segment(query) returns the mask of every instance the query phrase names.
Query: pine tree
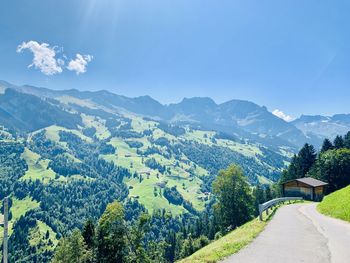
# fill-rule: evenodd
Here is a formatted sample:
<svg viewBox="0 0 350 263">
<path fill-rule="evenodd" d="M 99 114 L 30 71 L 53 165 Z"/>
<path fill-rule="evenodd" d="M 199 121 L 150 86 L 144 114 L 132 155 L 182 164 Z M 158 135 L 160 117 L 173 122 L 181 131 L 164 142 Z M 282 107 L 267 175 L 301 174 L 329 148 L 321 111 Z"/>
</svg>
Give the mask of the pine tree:
<svg viewBox="0 0 350 263">
<path fill-rule="evenodd" d="M 338 149 L 344 148 L 344 141 L 342 136 L 339 135 L 338 134 L 334 140 L 334 146 L 337 150 Z"/>
<path fill-rule="evenodd" d="M 92 248 L 95 246 L 95 227 L 93 222 L 90 218 L 85 224 L 83 228 L 82 233 L 84 240 L 90 250 Z"/>
<path fill-rule="evenodd" d="M 316 158 L 316 152 L 313 146 L 307 143 L 306 143 L 300 151 L 299 150 L 297 161 L 297 178 L 305 177 L 305 176 L 308 172 L 312 166 L 315 162 Z"/>
<path fill-rule="evenodd" d="M 321 152 L 325 152 L 329 150 L 333 149 L 333 145 L 331 141 L 330 140 L 326 138 L 323 142 L 321 150 Z"/>
<path fill-rule="evenodd" d="M 350 130 L 344 137 L 344 147 L 350 149 Z"/>
<path fill-rule="evenodd" d="M 176 234 L 175 232 L 171 230 L 167 236 L 166 239 L 166 241 L 168 245 L 165 250 L 165 258 L 170 262 L 175 262 L 176 252 L 176 242 L 177 242 L 176 238 Z"/>
<path fill-rule="evenodd" d="M 305 177 L 306 175 L 314 164 L 315 163 L 317 154 L 313 146 L 307 143 L 306 143 L 299 152 L 298 155 L 294 155 L 289 166 L 287 170 L 282 173 L 281 180 L 283 182 L 294 179 L 299 178 Z"/>
</svg>

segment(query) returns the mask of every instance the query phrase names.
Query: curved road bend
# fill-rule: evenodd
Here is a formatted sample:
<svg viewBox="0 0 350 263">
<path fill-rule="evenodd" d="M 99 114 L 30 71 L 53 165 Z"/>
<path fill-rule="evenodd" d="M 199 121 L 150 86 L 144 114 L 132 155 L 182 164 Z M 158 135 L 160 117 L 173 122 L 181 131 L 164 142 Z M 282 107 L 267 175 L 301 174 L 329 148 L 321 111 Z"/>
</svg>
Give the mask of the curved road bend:
<svg viewBox="0 0 350 263">
<path fill-rule="evenodd" d="M 316 208 L 317 204 L 312 203 L 310 204 L 299 204 L 287 205 L 279 208 L 273 218 L 262 233 L 249 245 L 236 254 L 231 256 L 221 263 L 297 263 L 301 262 L 310 263 L 350 263 L 350 224 L 343 221 L 325 216 L 317 212 Z"/>
</svg>

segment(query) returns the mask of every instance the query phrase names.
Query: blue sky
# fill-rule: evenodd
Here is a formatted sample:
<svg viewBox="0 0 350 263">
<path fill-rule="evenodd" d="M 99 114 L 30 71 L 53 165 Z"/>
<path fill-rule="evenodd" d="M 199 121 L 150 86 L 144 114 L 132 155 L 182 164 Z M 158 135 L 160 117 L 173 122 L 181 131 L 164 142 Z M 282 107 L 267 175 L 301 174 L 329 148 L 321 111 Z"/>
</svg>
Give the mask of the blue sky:
<svg viewBox="0 0 350 263">
<path fill-rule="evenodd" d="M 251 100 L 272 110 L 278 109 L 289 115 L 349 113 L 350 81 L 350 4 L 345 1 L 315 1 L 311 0 L 271 1 L 178 0 L 174 1 L 160 0 L 145 1 L 121 0 L 13 0 L 2 2 L 0 11 L 0 79 L 19 84 L 28 84 L 57 89 L 77 88 L 83 90 L 107 89 L 119 94 L 130 96 L 149 95 L 164 103 L 180 101 L 183 97 L 209 96 L 219 103 L 233 98 Z M 56 64 L 63 70 L 50 75 L 44 74 L 39 68 L 31 67 L 33 57 L 28 42 L 41 44 L 46 43 L 65 64 Z M 15 52 L 24 41 L 27 46 L 22 46 L 22 52 Z M 82 65 L 77 58 L 78 53 L 86 63 Z"/>
</svg>

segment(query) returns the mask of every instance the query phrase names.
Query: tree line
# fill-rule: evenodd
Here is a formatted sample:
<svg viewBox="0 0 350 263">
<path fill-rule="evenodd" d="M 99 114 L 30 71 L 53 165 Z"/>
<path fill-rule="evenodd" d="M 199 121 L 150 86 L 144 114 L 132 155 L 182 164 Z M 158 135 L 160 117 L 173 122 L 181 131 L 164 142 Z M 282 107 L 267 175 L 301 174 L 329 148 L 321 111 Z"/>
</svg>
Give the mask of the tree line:
<svg viewBox="0 0 350 263">
<path fill-rule="evenodd" d="M 283 173 L 281 177 L 281 182 L 308 176 L 324 181 L 328 183 L 327 190 L 328 193 L 338 190 L 350 184 L 350 132 L 349 132 L 343 136 L 337 135 L 333 141 L 325 139 L 319 152 L 315 150 L 314 146 L 306 143 L 301 149 L 298 154 L 294 155 L 288 168 Z"/>
</svg>

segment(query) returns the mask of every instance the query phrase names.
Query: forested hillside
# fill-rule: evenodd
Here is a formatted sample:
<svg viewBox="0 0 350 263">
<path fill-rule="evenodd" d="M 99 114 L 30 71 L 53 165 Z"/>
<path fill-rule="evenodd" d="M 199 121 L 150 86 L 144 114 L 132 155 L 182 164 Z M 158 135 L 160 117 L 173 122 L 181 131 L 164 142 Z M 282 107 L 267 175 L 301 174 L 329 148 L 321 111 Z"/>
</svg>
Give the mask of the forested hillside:
<svg viewBox="0 0 350 263">
<path fill-rule="evenodd" d="M 95 226 L 108 205 L 117 200 L 121 203 L 126 224 L 130 226 L 139 221 L 142 214 L 147 213 L 150 219 L 146 222 L 150 229 L 144 234 L 148 244 L 163 242 L 165 248 L 154 252 L 165 261 L 171 261 L 188 255 L 214 238 L 220 230 L 212 211 L 212 183 L 221 169 L 225 169 L 232 163 L 240 164 L 247 179 L 252 186 L 259 185 L 261 191 L 279 178 L 279 174 L 289 161 L 292 150 L 286 146 L 269 147 L 251 139 L 242 137 L 234 133 L 204 129 L 190 123 L 174 123 L 143 116 L 129 110 L 141 111 L 140 105 L 153 105 L 143 111 L 156 110 L 158 106 L 149 97 L 140 98 L 123 108 L 114 106 L 116 101 L 102 94 L 100 99 L 91 100 L 91 93 L 72 91 L 64 94 L 49 90 L 22 88 L 8 85 L 0 96 L 1 123 L 0 142 L 1 182 L 0 199 L 10 195 L 10 261 L 24 260 L 28 262 L 49 262 L 59 240 L 68 235 L 76 228 L 81 229 L 89 219 Z M 185 245 L 193 239 L 200 243 L 190 249 Z"/>
</svg>

